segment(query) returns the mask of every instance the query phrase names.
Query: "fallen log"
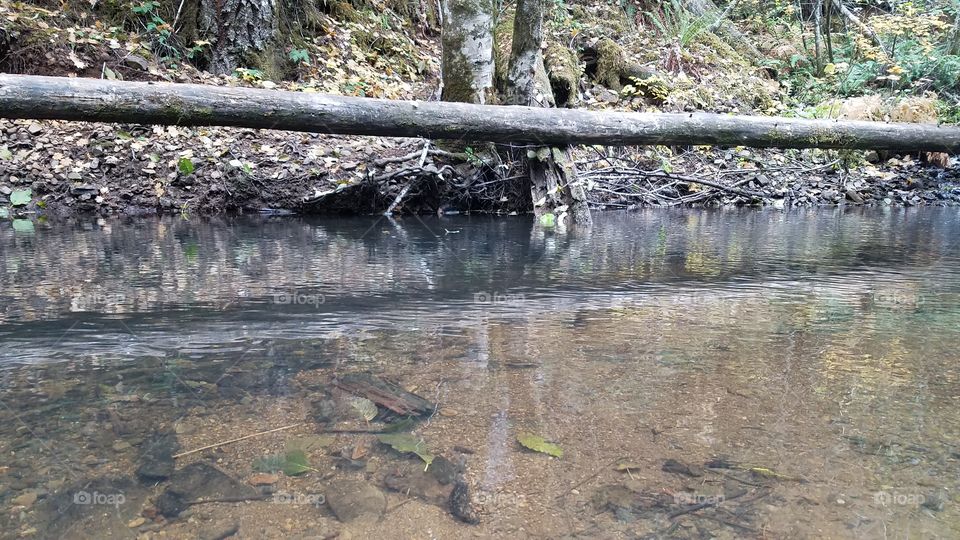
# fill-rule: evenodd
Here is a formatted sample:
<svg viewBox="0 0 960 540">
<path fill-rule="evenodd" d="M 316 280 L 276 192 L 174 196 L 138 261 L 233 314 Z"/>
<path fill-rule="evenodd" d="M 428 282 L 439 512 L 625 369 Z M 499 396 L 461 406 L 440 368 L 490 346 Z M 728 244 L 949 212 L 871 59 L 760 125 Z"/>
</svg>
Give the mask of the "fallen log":
<svg viewBox="0 0 960 540">
<path fill-rule="evenodd" d="M 37 119 L 194 126 L 227 126 L 350 135 L 416 137 L 546 145 L 592 144 L 605 145 L 716 145 L 790 148 L 833 148 L 960 153 L 960 126 L 724 115 L 704 113 L 623 113 L 513 106 L 492 106 L 442 102 L 397 101 L 296 92 L 172 83 L 146 83 L 2 74 L 0 78 L 0 118 Z"/>
</svg>

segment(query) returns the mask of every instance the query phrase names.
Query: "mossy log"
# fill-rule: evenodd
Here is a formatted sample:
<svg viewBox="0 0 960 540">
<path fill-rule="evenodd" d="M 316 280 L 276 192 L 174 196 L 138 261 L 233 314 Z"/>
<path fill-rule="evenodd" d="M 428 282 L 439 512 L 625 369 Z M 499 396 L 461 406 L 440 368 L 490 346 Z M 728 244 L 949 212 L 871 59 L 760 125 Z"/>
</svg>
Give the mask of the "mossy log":
<svg viewBox="0 0 960 540">
<path fill-rule="evenodd" d="M 606 145 L 672 145 L 676 144 L 800 148 L 811 147 L 960 153 L 960 127 L 948 125 L 821 120 L 694 113 L 627 113 L 437 102 L 398 101 L 272 90 L 169 83 L 150 83 L 0 74 L 0 117 L 14 119 L 53 119 L 79 121 L 198 126 L 215 125 L 335 134 L 432 138 L 477 141 L 534 143 L 540 145 L 594 144 Z"/>
</svg>

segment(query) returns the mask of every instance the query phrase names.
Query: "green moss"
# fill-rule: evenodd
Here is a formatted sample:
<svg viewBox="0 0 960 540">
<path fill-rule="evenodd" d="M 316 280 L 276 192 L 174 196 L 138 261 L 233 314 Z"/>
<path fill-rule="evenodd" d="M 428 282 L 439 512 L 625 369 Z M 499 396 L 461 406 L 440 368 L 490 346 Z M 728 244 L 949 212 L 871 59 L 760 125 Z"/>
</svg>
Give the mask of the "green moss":
<svg viewBox="0 0 960 540">
<path fill-rule="evenodd" d="M 472 85 L 473 71 L 466 57 L 459 52 L 462 48 L 462 41 L 456 41 L 448 37 L 443 46 L 450 46 L 455 52 L 451 54 L 443 54 L 443 61 L 444 84 L 442 92 L 442 101 L 464 102 L 471 103 L 476 102 L 474 89 Z"/>
<path fill-rule="evenodd" d="M 694 42 L 704 46 L 702 50 L 698 50 L 697 52 L 704 55 L 705 60 L 710 63 L 716 63 L 721 59 L 732 60 L 741 65 L 746 66 L 751 65 L 742 55 L 730 46 L 727 42 L 711 32 L 704 31 L 697 34 L 694 39 Z"/>
<path fill-rule="evenodd" d="M 341 1 L 329 3 L 329 14 L 335 19 L 339 21 L 352 22 L 356 22 L 361 19 L 360 15 L 351 3 L 346 1 Z"/>
<path fill-rule="evenodd" d="M 504 12 L 499 18 L 494 28 L 494 44 L 493 48 L 494 64 L 494 85 L 498 92 L 502 94 L 506 92 L 507 75 L 512 46 L 515 17 L 515 9 L 511 8 Z"/>
<path fill-rule="evenodd" d="M 262 51 L 255 52 L 251 51 L 246 52 L 243 56 L 244 67 L 256 69 L 262 72 L 264 79 L 272 81 L 280 81 L 285 80 L 293 76 L 295 72 L 295 65 L 290 61 L 288 57 L 279 45 L 273 44 Z"/>
<path fill-rule="evenodd" d="M 609 38 L 604 38 L 596 45 L 597 55 L 597 70 L 595 76 L 597 82 L 615 91 L 620 91 L 622 87 L 620 81 L 624 71 L 625 63 L 625 57 L 623 49 L 619 45 Z"/>
<path fill-rule="evenodd" d="M 544 62 L 557 106 L 572 106 L 576 105 L 579 82 L 582 72 L 579 60 L 575 52 L 559 42 L 549 40 L 544 57 Z"/>
</svg>

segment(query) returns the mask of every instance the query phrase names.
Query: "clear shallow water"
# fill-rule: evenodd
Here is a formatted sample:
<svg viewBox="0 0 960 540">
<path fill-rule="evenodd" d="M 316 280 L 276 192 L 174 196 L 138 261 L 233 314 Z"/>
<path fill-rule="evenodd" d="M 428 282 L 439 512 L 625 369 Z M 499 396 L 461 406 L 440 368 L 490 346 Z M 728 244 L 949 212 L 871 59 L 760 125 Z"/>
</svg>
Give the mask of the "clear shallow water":
<svg viewBox="0 0 960 540">
<path fill-rule="evenodd" d="M 157 534 L 192 536 L 218 520 L 237 520 L 241 537 L 348 534 L 634 537 L 956 537 L 960 532 L 958 488 L 960 297 L 960 212 L 954 209 L 886 211 L 606 213 L 587 231 L 546 231 L 524 218 L 138 220 L 38 226 L 32 235 L 0 227 L 0 450 L 11 458 L 0 467 L 1 535 L 82 536 Z M 439 404 L 438 412 L 414 430 L 436 454 L 462 461 L 480 525 L 463 525 L 435 501 L 385 489 L 390 471 L 417 461 L 378 445 L 372 435 L 338 434 L 335 441 L 310 453 L 311 473 L 281 478 L 273 488 L 292 493 L 324 493 L 331 482 L 347 477 L 384 488 L 390 509 L 376 524 L 340 523 L 326 507 L 280 504 L 275 500 L 195 505 L 182 519 L 153 519 L 150 509 L 164 486 L 111 486 L 131 500 L 105 513 L 90 505 L 50 525 L 53 504 L 94 479 L 132 477 L 154 431 L 175 432 L 182 451 L 296 423 L 297 427 L 178 458 L 177 466 L 207 460 L 241 482 L 252 476 L 255 458 L 281 450 L 290 438 L 330 429 L 314 420 L 315 401 L 337 375 L 374 372 Z M 538 434 L 564 448 L 559 460 L 524 450 L 515 440 L 523 431 Z M 362 470 L 342 466 L 338 452 L 368 446 Z M 694 467 L 693 476 L 663 466 L 666 459 Z M 717 458 L 730 467 L 697 470 Z M 146 509 L 145 524 L 127 526 Z"/>
</svg>

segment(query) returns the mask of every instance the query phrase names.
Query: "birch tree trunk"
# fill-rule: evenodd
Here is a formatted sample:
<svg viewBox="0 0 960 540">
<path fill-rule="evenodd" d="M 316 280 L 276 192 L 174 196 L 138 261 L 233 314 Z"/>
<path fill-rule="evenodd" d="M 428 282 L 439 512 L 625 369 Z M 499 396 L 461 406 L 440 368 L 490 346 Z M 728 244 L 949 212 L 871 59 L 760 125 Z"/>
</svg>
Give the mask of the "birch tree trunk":
<svg viewBox="0 0 960 540">
<path fill-rule="evenodd" d="M 441 97 L 443 101 L 450 101 L 483 104 L 489 103 L 493 93 L 493 76 L 494 72 L 493 49 L 493 35 L 494 9 L 492 0 L 442 0 L 442 72 L 443 86 Z"/>
<path fill-rule="evenodd" d="M 543 16 L 545 8 L 545 0 L 518 0 L 508 72 L 506 102 L 512 105 L 539 106 L 552 106 L 553 102 L 549 79 L 546 75 L 541 48 L 543 37 Z M 577 177 L 569 147 L 553 147 L 525 148 L 525 155 L 513 156 L 521 161 L 526 160 L 534 213 L 538 217 L 550 213 L 563 213 L 565 208 L 575 223 L 588 224 L 591 220 L 585 192 Z"/>
</svg>

